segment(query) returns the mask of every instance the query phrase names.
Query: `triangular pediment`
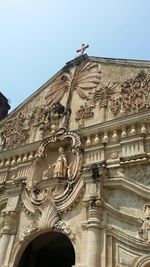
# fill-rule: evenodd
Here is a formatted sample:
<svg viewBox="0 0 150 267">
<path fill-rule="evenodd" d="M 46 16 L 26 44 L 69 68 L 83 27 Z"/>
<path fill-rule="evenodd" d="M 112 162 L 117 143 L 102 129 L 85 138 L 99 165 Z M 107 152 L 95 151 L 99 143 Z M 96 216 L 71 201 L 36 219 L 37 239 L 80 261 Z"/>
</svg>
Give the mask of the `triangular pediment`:
<svg viewBox="0 0 150 267">
<path fill-rule="evenodd" d="M 69 62 L 53 77 L 40 88 L 9 115 L 1 124 L 1 145 L 7 148 L 37 141 L 47 137 L 52 131 L 56 131 L 62 127 L 73 130 L 90 126 L 131 114 L 138 112 L 142 112 L 150 108 L 149 96 L 150 90 L 150 84 L 149 67 L 148 62 L 138 61 L 116 60 L 90 57 L 83 55 Z"/>
</svg>

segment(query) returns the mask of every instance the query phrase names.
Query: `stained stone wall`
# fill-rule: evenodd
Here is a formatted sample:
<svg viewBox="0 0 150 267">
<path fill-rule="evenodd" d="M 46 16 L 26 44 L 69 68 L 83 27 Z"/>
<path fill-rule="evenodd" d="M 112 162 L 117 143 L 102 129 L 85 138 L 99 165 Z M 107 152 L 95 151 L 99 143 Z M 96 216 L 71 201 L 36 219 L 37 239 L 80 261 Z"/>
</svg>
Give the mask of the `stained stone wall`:
<svg viewBox="0 0 150 267">
<path fill-rule="evenodd" d="M 83 55 L 69 62 L 51 79 L 46 83 L 5 119 L 0 125 L 0 260 L 0 266 L 17 267 L 20 259 L 27 245 L 38 236 L 46 232 L 56 231 L 67 235 L 74 246 L 76 258 L 75 267 L 143 267 L 149 266 L 150 258 L 150 193 L 150 169 L 149 165 L 150 155 L 150 61 L 143 61 L 125 60 L 90 57 Z"/>
</svg>

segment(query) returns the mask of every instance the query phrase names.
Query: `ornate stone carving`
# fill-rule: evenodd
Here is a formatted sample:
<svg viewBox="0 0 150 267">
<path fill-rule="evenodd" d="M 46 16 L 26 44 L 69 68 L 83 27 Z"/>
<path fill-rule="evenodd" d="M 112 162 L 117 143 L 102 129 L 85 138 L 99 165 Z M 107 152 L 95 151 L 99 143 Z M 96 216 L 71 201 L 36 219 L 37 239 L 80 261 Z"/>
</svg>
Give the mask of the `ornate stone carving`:
<svg viewBox="0 0 150 267">
<path fill-rule="evenodd" d="M 2 233 L 5 234 L 15 234 L 16 232 L 17 224 L 17 220 L 18 212 L 14 211 L 9 211 L 3 210 L 1 213 L 2 219 L 3 217 L 2 221 L 3 219 L 2 225 L 3 223 Z"/>
<path fill-rule="evenodd" d="M 51 200 L 46 200 L 41 207 L 38 208 L 41 210 L 41 215 L 39 219 L 38 224 L 39 229 L 48 229 L 48 230 L 53 228 L 56 223 L 60 218 L 60 216 L 56 207 Z"/>
<path fill-rule="evenodd" d="M 116 98 L 111 98 L 111 105 L 110 107 L 112 111 L 115 115 L 119 113 L 120 112 L 130 112 L 132 111 L 137 112 L 142 110 L 147 109 L 150 107 L 150 99 L 149 101 L 150 93 L 150 76 L 145 74 L 146 75 L 142 76 L 137 75 L 133 80 L 132 78 L 127 80 L 121 84 L 121 88 L 120 95 Z"/>
<path fill-rule="evenodd" d="M 63 147 L 59 147 L 59 154 L 58 158 L 57 158 L 55 163 L 51 165 L 49 164 L 48 170 L 44 171 L 43 175 L 43 179 L 49 178 L 48 177 L 49 171 L 53 170 L 52 171 L 52 176 L 55 177 L 64 177 L 68 176 L 69 171 L 69 167 L 67 162 L 66 155 L 65 155 Z"/>
<path fill-rule="evenodd" d="M 47 129 L 51 131 L 52 130 L 51 128 L 53 124 L 55 125 L 61 117 L 63 117 L 65 113 L 65 108 L 59 103 L 55 103 L 57 104 L 53 104 L 50 108 L 45 105 L 38 107 L 33 108 L 33 111 L 27 116 L 26 116 L 21 112 L 16 115 L 16 116 L 10 119 L 5 123 L 0 132 L 0 150 L 4 147 L 8 148 L 15 145 L 19 145 L 25 142 L 29 136 L 30 125 L 31 126 L 40 126 L 40 130 L 42 134 L 42 138 L 44 133 Z"/>
<path fill-rule="evenodd" d="M 35 224 L 31 223 L 31 225 L 30 223 L 21 235 L 20 234 L 19 241 L 22 242 L 26 239 L 24 238 L 26 238 L 32 233 L 38 230 L 38 228 Z"/>
<path fill-rule="evenodd" d="M 67 92 L 71 92 L 71 91 L 75 90 L 82 99 L 86 99 L 87 97 L 86 90 L 92 89 L 97 87 L 100 81 L 101 76 L 101 72 L 98 67 L 98 63 L 93 63 L 89 62 L 87 63 L 82 63 L 74 68 L 70 69 L 66 69 L 66 71 L 61 74 L 55 81 L 45 98 L 48 106 L 58 102 L 62 99 L 63 95 Z"/>
<path fill-rule="evenodd" d="M 3 131 L 1 129 L 0 134 L 0 151 L 2 149 L 5 143 L 5 138 L 3 134 Z"/>
<path fill-rule="evenodd" d="M 91 219 L 95 219 L 99 224 L 102 220 L 103 210 L 103 201 L 100 199 L 92 199 L 94 200 L 90 200 L 89 203 L 88 220 L 89 222 L 93 220 Z"/>
<path fill-rule="evenodd" d="M 71 68 L 66 67 L 65 71 L 56 79 L 45 98 L 48 106 L 51 106 L 56 103 L 60 101 L 63 97 L 65 93 L 68 93 L 66 107 L 66 115 L 64 123 L 64 127 L 68 128 L 68 125 L 71 112 L 71 105 L 73 93 L 73 91 L 76 91 L 80 98 L 84 99 L 88 99 L 88 93 L 85 92 L 89 90 L 97 87 L 100 81 L 101 76 L 101 72 L 99 68 L 97 63 L 85 62 L 84 61 Z"/>
<path fill-rule="evenodd" d="M 76 118 L 74 118 L 78 121 L 81 120 L 85 120 L 94 116 L 94 111 L 93 113 L 94 106 L 89 106 L 86 102 L 85 104 L 80 106 L 80 108 L 76 113 Z"/>
<path fill-rule="evenodd" d="M 81 141 L 79 136 L 75 133 L 67 130 L 61 127 L 55 134 L 44 140 L 39 149 L 32 164 L 31 169 L 28 175 L 29 183 L 27 179 L 26 188 L 23 193 L 22 198 L 24 204 L 27 210 L 33 214 L 37 209 L 41 215 L 40 215 L 38 223 L 38 229 L 50 229 L 56 226 L 60 230 L 69 233 L 69 230 L 66 225 L 62 222 L 60 222 L 60 215 L 57 208 L 59 206 L 68 198 L 73 189 L 75 185 L 78 181 L 81 175 L 82 166 L 83 162 L 83 157 L 81 147 Z M 46 149 L 48 145 L 52 145 L 54 148 L 53 143 L 55 143 L 58 152 L 59 149 L 59 154 L 54 163 L 50 164 L 39 181 L 32 181 L 33 174 L 37 172 L 38 167 L 47 155 Z M 64 141 L 66 152 L 67 149 L 71 159 L 69 162 L 67 159 L 68 154 L 65 153 L 62 147 L 58 147 L 58 144 L 63 144 Z M 35 176 L 37 180 L 37 176 L 35 175 Z"/>
<path fill-rule="evenodd" d="M 28 130 L 28 126 L 26 118 L 22 113 L 18 113 L 16 116 L 11 119 L 8 120 L 4 125 L 1 133 L 3 137 L 3 141 L 5 139 L 3 142 L 3 145 L 8 148 L 14 145 L 18 145 L 24 142 L 25 142 L 29 135 Z"/>
<path fill-rule="evenodd" d="M 140 237 L 147 242 L 148 245 L 150 245 L 150 204 L 145 204 L 144 207 L 144 220 L 140 218 L 139 221 L 141 222 L 141 226 L 138 232 Z"/>
<path fill-rule="evenodd" d="M 54 228 L 55 228 L 60 231 L 68 235 L 71 233 L 71 230 L 69 226 L 63 221 L 59 220 L 55 225 Z"/>
<path fill-rule="evenodd" d="M 99 103 L 99 106 L 100 108 L 107 107 L 108 103 L 108 102 L 111 98 L 111 97 L 114 93 L 115 89 L 118 87 L 118 83 L 113 83 L 109 82 L 106 84 L 102 84 L 94 91 L 93 95 L 93 99 L 94 103 Z"/>
<path fill-rule="evenodd" d="M 49 190 L 47 188 L 41 189 L 35 187 L 32 191 L 30 191 L 29 195 L 32 203 L 37 205 L 38 203 L 43 204 L 41 203 L 45 202 L 48 197 Z"/>
</svg>

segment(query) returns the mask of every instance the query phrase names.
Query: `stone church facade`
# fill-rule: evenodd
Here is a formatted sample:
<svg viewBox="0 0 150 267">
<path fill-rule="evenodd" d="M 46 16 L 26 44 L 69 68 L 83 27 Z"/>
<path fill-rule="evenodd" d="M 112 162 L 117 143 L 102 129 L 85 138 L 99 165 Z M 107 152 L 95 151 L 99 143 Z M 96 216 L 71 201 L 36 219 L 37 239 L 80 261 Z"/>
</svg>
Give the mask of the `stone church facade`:
<svg viewBox="0 0 150 267">
<path fill-rule="evenodd" d="M 90 57 L 84 54 L 69 62 L 51 79 L 47 82 L 16 109 L 0 122 L 0 267 L 7 267 L 72 267 L 150 267 L 150 126 L 150 62 L 146 61 L 113 59 Z"/>
</svg>

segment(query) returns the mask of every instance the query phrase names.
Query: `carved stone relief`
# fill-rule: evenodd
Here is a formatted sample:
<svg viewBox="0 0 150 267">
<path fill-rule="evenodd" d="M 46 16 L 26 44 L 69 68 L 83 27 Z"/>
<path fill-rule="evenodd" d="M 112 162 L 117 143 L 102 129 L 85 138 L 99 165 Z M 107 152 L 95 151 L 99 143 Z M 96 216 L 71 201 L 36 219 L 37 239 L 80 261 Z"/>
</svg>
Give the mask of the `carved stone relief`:
<svg viewBox="0 0 150 267">
<path fill-rule="evenodd" d="M 3 146 L 7 147 L 5 148 L 11 147 L 15 144 L 18 145 L 25 142 L 29 135 L 28 129 L 29 130 L 26 118 L 22 113 L 18 113 L 16 116 L 11 119 L 8 120 L 4 125 L 1 131 L 2 136 L 3 140 Z"/>
<path fill-rule="evenodd" d="M 36 226 L 32 223 L 27 226 L 27 227 L 20 236 L 19 239 L 20 242 L 23 242 L 25 239 L 26 238 L 31 234 L 39 229 L 38 228 L 37 226 Z"/>
<path fill-rule="evenodd" d="M 53 188 L 51 188 L 51 194 L 55 195 L 62 193 L 64 198 L 65 191 L 67 196 L 72 189 L 74 185 L 80 176 L 83 162 L 83 158 L 81 148 L 81 141 L 79 136 L 75 133 L 70 131 L 66 131 L 65 129 L 60 129 L 56 134 L 51 136 L 42 143 L 39 148 L 35 156 L 35 160 L 34 160 L 29 173 L 28 172 L 27 185 L 27 189 L 33 189 L 30 193 L 32 192 L 32 197 L 35 202 L 35 198 L 39 202 L 43 198 L 44 198 L 48 191 L 49 193 L 49 188 L 46 192 L 45 184 L 48 183 L 54 184 Z M 54 143 L 56 144 L 56 148 L 57 156 L 54 162 L 50 162 L 45 170 L 44 170 L 39 182 L 34 183 L 34 174 L 37 170 L 39 164 L 42 163 L 47 156 L 46 151 L 46 147 L 50 144 Z M 67 155 L 66 155 L 64 150 L 63 145 L 57 148 L 57 142 L 67 142 L 64 140 L 69 140 L 68 146 L 69 146 L 67 150 L 70 155 L 71 161 L 67 159 Z M 38 186 L 42 186 L 42 192 L 40 187 Z M 65 144 L 65 149 L 67 148 Z M 37 175 L 36 178 L 37 181 Z M 64 183 L 64 188 L 63 186 Z M 34 188 L 33 187 L 34 184 Z"/>
<path fill-rule="evenodd" d="M 76 114 L 76 120 L 82 119 L 82 116 L 86 117 L 84 119 L 94 116 L 94 108 L 97 103 L 99 104 L 99 109 L 109 106 L 113 114 L 116 115 L 120 113 L 135 112 L 141 111 L 150 107 L 150 75 L 146 74 L 144 75 L 138 75 L 134 78 L 129 79 L 121 83 L 115 82 L 113 83 L 109 82 L 106 84 L 100 83 L 102 84 L 97 84 L 97 86 L 94 90 L 90 92 L 90 100 L 91 98 L 93 104 L 92 105 L 88 105 L 88 101 L 85 104 L 80 107 Z"/>
<path fill-rule="evenodd" d="M 93 99 L 94 103 L 98 103 L 100 109 L 104 107 L 107 107 L 108 103 L 108 102 L 111 98 L 115 92 L 115 90 L 118 86 L 119 84 L 117 82 L 115 83 L 108 82 L 107 84 L 102 84 L 97 88 L 96 89 L 93 94 Z"/>
<path fill-rule="evenodd" d="M 88 62 L 88 63 L 83 62 L 78 66 L 76 66 L 70 69 L 66 69 L 66 71 L 61 74 L 56 80 L 52 86 L 52 87 L 48 93 L 45 98 L 48 106 L 58 102 L 60 101 L 65 93 L 74 91 L 75 90 L 82 99 L 87 99 L 88 95 L 86 91 L 91 89 L 96 88 L 100 81 L 101 76 L 101 72 L 99 68 L 97 63 Z"/>
<path fill-rule="evenodd" d="M 0 132 L 0 151 L 3 147 L 8 148 L 9 148 L 15 145 L 16 146 L 22 144 L 28 139 L 30 131 L 31 126 L 38 127 L 41 132 L 41 137 L 43 138 L 46 130 L 49 130 L 49 134 L 52 131 L 53 125 L 57 125 L 59 120 L 64 116 L 65 110 L 64 106 L 62 106 L 58 101 L 57 104 L 53 104 L 49 109 L 46 105 L 35 107 L 29 115 L 25 115 L 21 112 L 19 113 L 14 117 L 10 119 L 5 123 Z"/>
<path fill-rule="evenodd" d="M 80 108 L 76 113 L 76 118 L 74 118 L 78 121 L 81 120 L 85 120 L 89 118 L 92 118 L 94 115 L 94 111 L 93 113 L 94 106 L 89 106 L 85 101 L 84 105 L 81 105 Z"/>
<path fill-rule="evenodd" d="M 144 209 L 144 219 L 141 219 L 140 217 L 139 221 L 141 222 L 141 226 L 138 232 L 140 237 L 147 242 L 148 245 L 150 245 L 150 204 L 145 204 Z"/>
<path fill-rule="evenodd" d="M 127 80 L 121 84 L 121 90 L 119 96 L 116 98 L 112 98 L 111 101 L 111 105 L 110 107 L 114 115 L 118 114 L 120 112 L 124 112 L 124 113 L 133 111 L 136 112 L 141 111 L 150 107 L 150 99 L 149 101 L 150 93 L 150 76 L 146 74 L 142 76 L 138 75 L 135 78 L 131 78 Z"/>
<path fill-rule="evenodd" d="M 71 230 L 67 224 L 61 220 L 61 215 L 58 210 L 57 206 L 60 206 L 63 201 L 68 198 L 74 187 L 81 175 L 81 171 L 83 162 L 82 158 L 83 158 L 81 150 L 81 142 L 80 138 L 76 133 L 63 129 L 59 129 L 55 135 L 51 135 L 50 137 L 43 141 L 36 155 L 32 165 L 31 170 L 28 175 L 28 179 L 22 196 L 22 200 L 27 211 L 34 215 L 37 211 L 39 215 L 37 221 L 37 225 L 33 224 L 33 228 L 31 225 L 24 230 L 20 237 L 20 242 L 29 234 L 35 231 L 52 229 L 54 228 L 66 234 L 70 234 Z M 57 153 L 56 159 L 51 163 L 48 166 L 44 171 L 39 181 L 32 179 L 34 176 L 32 176 L 35 172 L 35 179 L 37 179 L 38 165 L 42 164 L 46 158 L 47 154 L 47 150 L 48 145 L 52 145 L 53 150 L 53 144 L 55 144 L 55 149 Z M 71 155 L 71 161 L 68 161 L 67 155 L 65 152 L 68 148 Z M 63 148 L 63 142 L 65 146 Z M 58 146 L 59 143 L 62 146 Z"/>
<path fill-rule="evenodd" d="M 60 231 L 63 232 L 68 235 L 71 233 L 71 230 L 69 226 L 63 221 L 60 220 L 56 223 L 55 224 L 54 228 L 55 228 Z"/>
<path fill-rule="evenodd" d="M 73 92 L 76 91 L 80 98 L 83 99 L 88 99 L 88 95 L 89 91 L 95 89 L 98 85 L 100 81 L 101 77 L 101 72 L 97 63 L 88 62 L 81 62 L 75 66 L 71 68 L 66 68 L 64 72 L 58 77 L 47 94 L 45 98 L 47 105 L 50 106 L 60 101 L 66 93 L 68 94 L 67 98 L 66 107 L 66 115 L 64 123 L 64 127 L 68 128 L 68 125 L 71 112 L 71 104 L 72 100 Z M 77 111 L 76 118 L 80 120 L 81 112 L 83 115 L 83 108 L 81 107 L 82 110 Z M 89 111 L 85 111 L 84 111 L 84 115 L 81 116 L 86 116 Z M 90 116 L 91 114 L 91 107 L 90 109 Z"/>
</svg>

